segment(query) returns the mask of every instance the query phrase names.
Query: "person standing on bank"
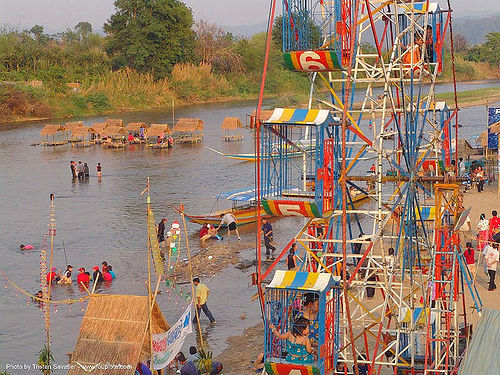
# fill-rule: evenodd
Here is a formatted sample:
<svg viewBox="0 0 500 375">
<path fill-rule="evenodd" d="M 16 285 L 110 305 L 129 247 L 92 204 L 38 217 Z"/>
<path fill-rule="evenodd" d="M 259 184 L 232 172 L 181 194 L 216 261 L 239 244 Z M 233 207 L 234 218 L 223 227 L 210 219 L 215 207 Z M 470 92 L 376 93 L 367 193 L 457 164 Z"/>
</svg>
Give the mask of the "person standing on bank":
<svg viewBox="0 0 500 375">
<path fill-rule="evenodd" d="M 273 244 L 273 230 L 272 226 L 269 221 L 265 218 L 263 218 L 262 221 L 262 230 L 264 235 L 264 239 L 266 250 L 266 257 L 268 261 L 273 255 L 276 248 Z"/>
<path fill-rule="evenodd" d="M 197 323 L 197 315 L 199 316 L 202 310 L 213 325 L 216 321 L 209 309 L 207 303 L 208 297 L 210 293 L 210 289 L 204 284 L 200 283 L 200 279 L 197 277 L 192 280 L 195 286 L 195 300 L 197 312 L 193 319 L 193 323 Z"/>
<path fill-rule="evenodd" d="M 221 221 L 218 227 L 217 228 L 217 232 L 223 224 L 227 225 L 228 229 L 227 235 L 228 239 L 229 241 L 230 239 L 230 232 L 235 230 L 238 240 L 241 240 L 238 229 L 237 228 L 237 224 L 236 219 L 233 214 L 229 213 L 225 213 L 227 214 L 220 214 L 221 220 Z"/>
<path fill-rule="evenodd" d="M 497 266 L 499 259 L 498 244 L 494 243 L 492 247 L 490 245 L 485 255 L 485 260 L 488 272 L 490 278 L 489 282 L 488 291 L 492 291 L 496 289 L 495 279 Z"/>
</svg>

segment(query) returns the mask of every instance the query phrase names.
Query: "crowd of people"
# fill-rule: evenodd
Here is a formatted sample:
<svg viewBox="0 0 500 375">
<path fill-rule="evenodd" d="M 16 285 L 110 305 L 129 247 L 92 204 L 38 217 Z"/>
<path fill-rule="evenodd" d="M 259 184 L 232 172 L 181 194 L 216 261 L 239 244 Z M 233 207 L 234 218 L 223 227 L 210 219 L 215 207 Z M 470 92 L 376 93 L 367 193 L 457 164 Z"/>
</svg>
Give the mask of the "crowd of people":
<svg viewBox="0 0 500 375">
<path fill-rule="evenodd" d="M 72 175 L 73 180 L 77 179 L 81 181 L 86 180 L 90 178 L 90 174 L 89 167 L 87 163 L 81 163 L 83 162 L 79 160 L 77 164 L 74 160 L 70 161 L 70 168 Z M 101 163 L 97 163 L 96 168 L 97 175 L 98 179 L 100 179 L 102 175 L 102 168 Z"/>
<path fill-rule="evenodd" d="M 105 281 L 110 282 L 117 277 L 110 264 L 109 266 L 106 261 L 103 261 L 101 270 L 98 265 L 92 268 L 92 274 L 83 267 L 78 268 L 77 282 L 78 286 L 82 284 L 88 286 L 90 282 L 99 283 Z M 55 266 L 47 273 L 46 278 L 47 283 L 56 284 L 72 284 L 73 280 L 72 277 L 73 269 L 73 265 L 67 265 L 65 272 L 59 272 Z"/>
<path fill-rule="evenodd" d="M 496 275 L 496 271 L 499 259 L 500 227 L 500 219 L 496 210 L 491 212 L 491 218 L 487 219 L 484 213 L 481 214 L 477 225 L 478 232 L 477 239 L 477 249 L 480 253 L 479 261 L 482 255 L 484 258 L 484 262 L 483 267 L 484 271 L 489 277 L 488 290 L 492 291 L 496 289 L 495 279 Z M 475 280 L 477 272 L 477 269 L 474 250 L 471 242 L 467 242 L 464 254 L 468 268 Z"/>
</svg>

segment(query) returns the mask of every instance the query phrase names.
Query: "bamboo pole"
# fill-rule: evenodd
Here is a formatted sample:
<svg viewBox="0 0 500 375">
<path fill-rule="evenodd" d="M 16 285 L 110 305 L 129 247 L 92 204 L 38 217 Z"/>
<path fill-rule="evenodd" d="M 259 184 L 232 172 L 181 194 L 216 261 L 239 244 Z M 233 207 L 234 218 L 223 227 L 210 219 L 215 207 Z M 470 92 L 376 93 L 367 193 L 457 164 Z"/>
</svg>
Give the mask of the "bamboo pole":
<svg viewBox="0 0 500 375">
<path fill-rule="evenodd" d="M 153 370 L 154 357 L 153 350 L 152 325 L 152 306 L 151 283 L 151 244 L 149 236 L 149 231 L 147 230 L 148 253 L 147 257 L 148 279 L 148 286 L 147 284 L 148 292 L 148 301 L 149 323 L 150 350 L 150 367 L 149 365 L 150 370 Z M 147 216 L 151 204 L 150 189 L 150 179 L 151 178 L 147 177 L 147 188 L 146 186 L 147 194 Z"/>
<path fill-rule="evenodd" d="M 188 259 L 188 265 L 190 277 L 190 283 L 193 301 L 195 301 L 195 314 L 197 321 L 197 325 L 200 337 L 200 343 L 202 350 L 204 347 L 200 319 L 198 309 L 196 306 L 196 295 L 193 280 L 193 274 L 191 260 L 191 256 L 188 237 L 184 211 L 184 205 L 181 204 L 179 211 L 181 215 L 185 234 L 186 244 Z"/>
<path fill-rule="evenodd" d="M 47 294 L 48 294 L 47 298 L 50 302 L 51 292 L 52 278 L 53 254 L 54 247 L 55 223 L 54 212 L 55 208 L 54 199 L 54 194 L 50 194 L 51 205 L 51 209 L 49 227 L 49 234 L 51 239 L 50 252 L 49 271 L 48 290 Z M 52 373 L 51 372 L 50 367 L 50 304 L 47 304 L 46 313 L 46 324 L 47 356 L 47 360 L 48 374 Z"/>
</svg>

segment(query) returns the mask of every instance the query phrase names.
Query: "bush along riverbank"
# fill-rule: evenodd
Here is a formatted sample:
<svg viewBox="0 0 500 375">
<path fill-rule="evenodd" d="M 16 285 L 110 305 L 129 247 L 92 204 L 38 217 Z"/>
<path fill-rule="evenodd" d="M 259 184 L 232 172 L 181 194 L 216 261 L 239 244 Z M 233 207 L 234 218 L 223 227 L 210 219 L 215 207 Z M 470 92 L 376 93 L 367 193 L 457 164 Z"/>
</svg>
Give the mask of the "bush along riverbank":
<svg viewBox="0 0 500 375">
<path fill-rule="evenodd" d="M 82 21 L 73 29 L 54 35 L 45 35 L 42 27 L 37 25 L 28 30 L 0 30 L 0 57 L 3 62 L 0 66 L 0 122 L 6 122 L 33 119 L 58 118 L 109 114 L 126 110 L 135 111 L 169 108 L 174 100 L 177 105 L 239 99 L 253 99 L 257 97 L 260 85 L 266 40 L 265 33 L 256 34 L 250 38 L 238 38 L 216 26 L 202 21 L 194 23 L 189 9 L 180 2 L 175 3 L 183 22 L 175 25 L 178 29 L 173 37 L 167 28 L 160 31 L 155 28 L 158 24 L 149 11 L 137 8 L 137 17 L 126 22 L 119 17 L 128 17 L 124 9 L 119 9 L 104 26 L 107 37 L 92 33 L 92 25 Z M 276 106 L 299 106 L 307 101 L 309 78 L 305 73 L 292 72 L 285 67 L 279 33 L 275 33 L 271 42 L 265 96 L 276 98 Z M 463 51 L 457 54 L 455 64 L 458 80 L 489 79 L 500 77 L 500 71 L 492 61 L 483 59 L 479 53 L 474 54 L 472 60 L 470 50 L 463 46 Z M 443 74 L 437 81 L 450 81 L 452 77 L 450 54 L 445 50 Z M 158 34 L 161 43 L 148 37 L 149 27 Z M 123 42 L 123 32 L 127 34 L 127 44 Z M 488 43 L 497 43 L 497 39 L 490 39 Z M 142 27 L 136 24 L 140 17 Z M 281 22 L 277 18 L 276 27 Z"/>
</svg>

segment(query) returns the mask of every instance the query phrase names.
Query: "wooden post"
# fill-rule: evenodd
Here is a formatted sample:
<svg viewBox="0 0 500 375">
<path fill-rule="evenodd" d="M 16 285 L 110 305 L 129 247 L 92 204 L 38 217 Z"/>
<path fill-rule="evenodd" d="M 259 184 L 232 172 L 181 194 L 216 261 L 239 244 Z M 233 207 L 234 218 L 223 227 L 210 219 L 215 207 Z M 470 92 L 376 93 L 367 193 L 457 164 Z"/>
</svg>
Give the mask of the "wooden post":
<svg viewBox="0 0 500 375">
<path fill-rule="evenodd" d="M 188 263 L 190 278 L 190 283 L 193 301 L 194 301 L 195 314 L 197 321 L 197 325 L 200 337 L 200 345 L 203 350 L 204 346 L 201 327 L 200 318 L 196 304 L 196 295 L 193 280 L 193 276 L 191 260 L 191 256 L 188 237 L 184 211 L 184 205 L 180 205 L 180 209 L 179 209 L 182 218 L 185 235 L 187 251 L 188 259 Z"/>
</svg>

